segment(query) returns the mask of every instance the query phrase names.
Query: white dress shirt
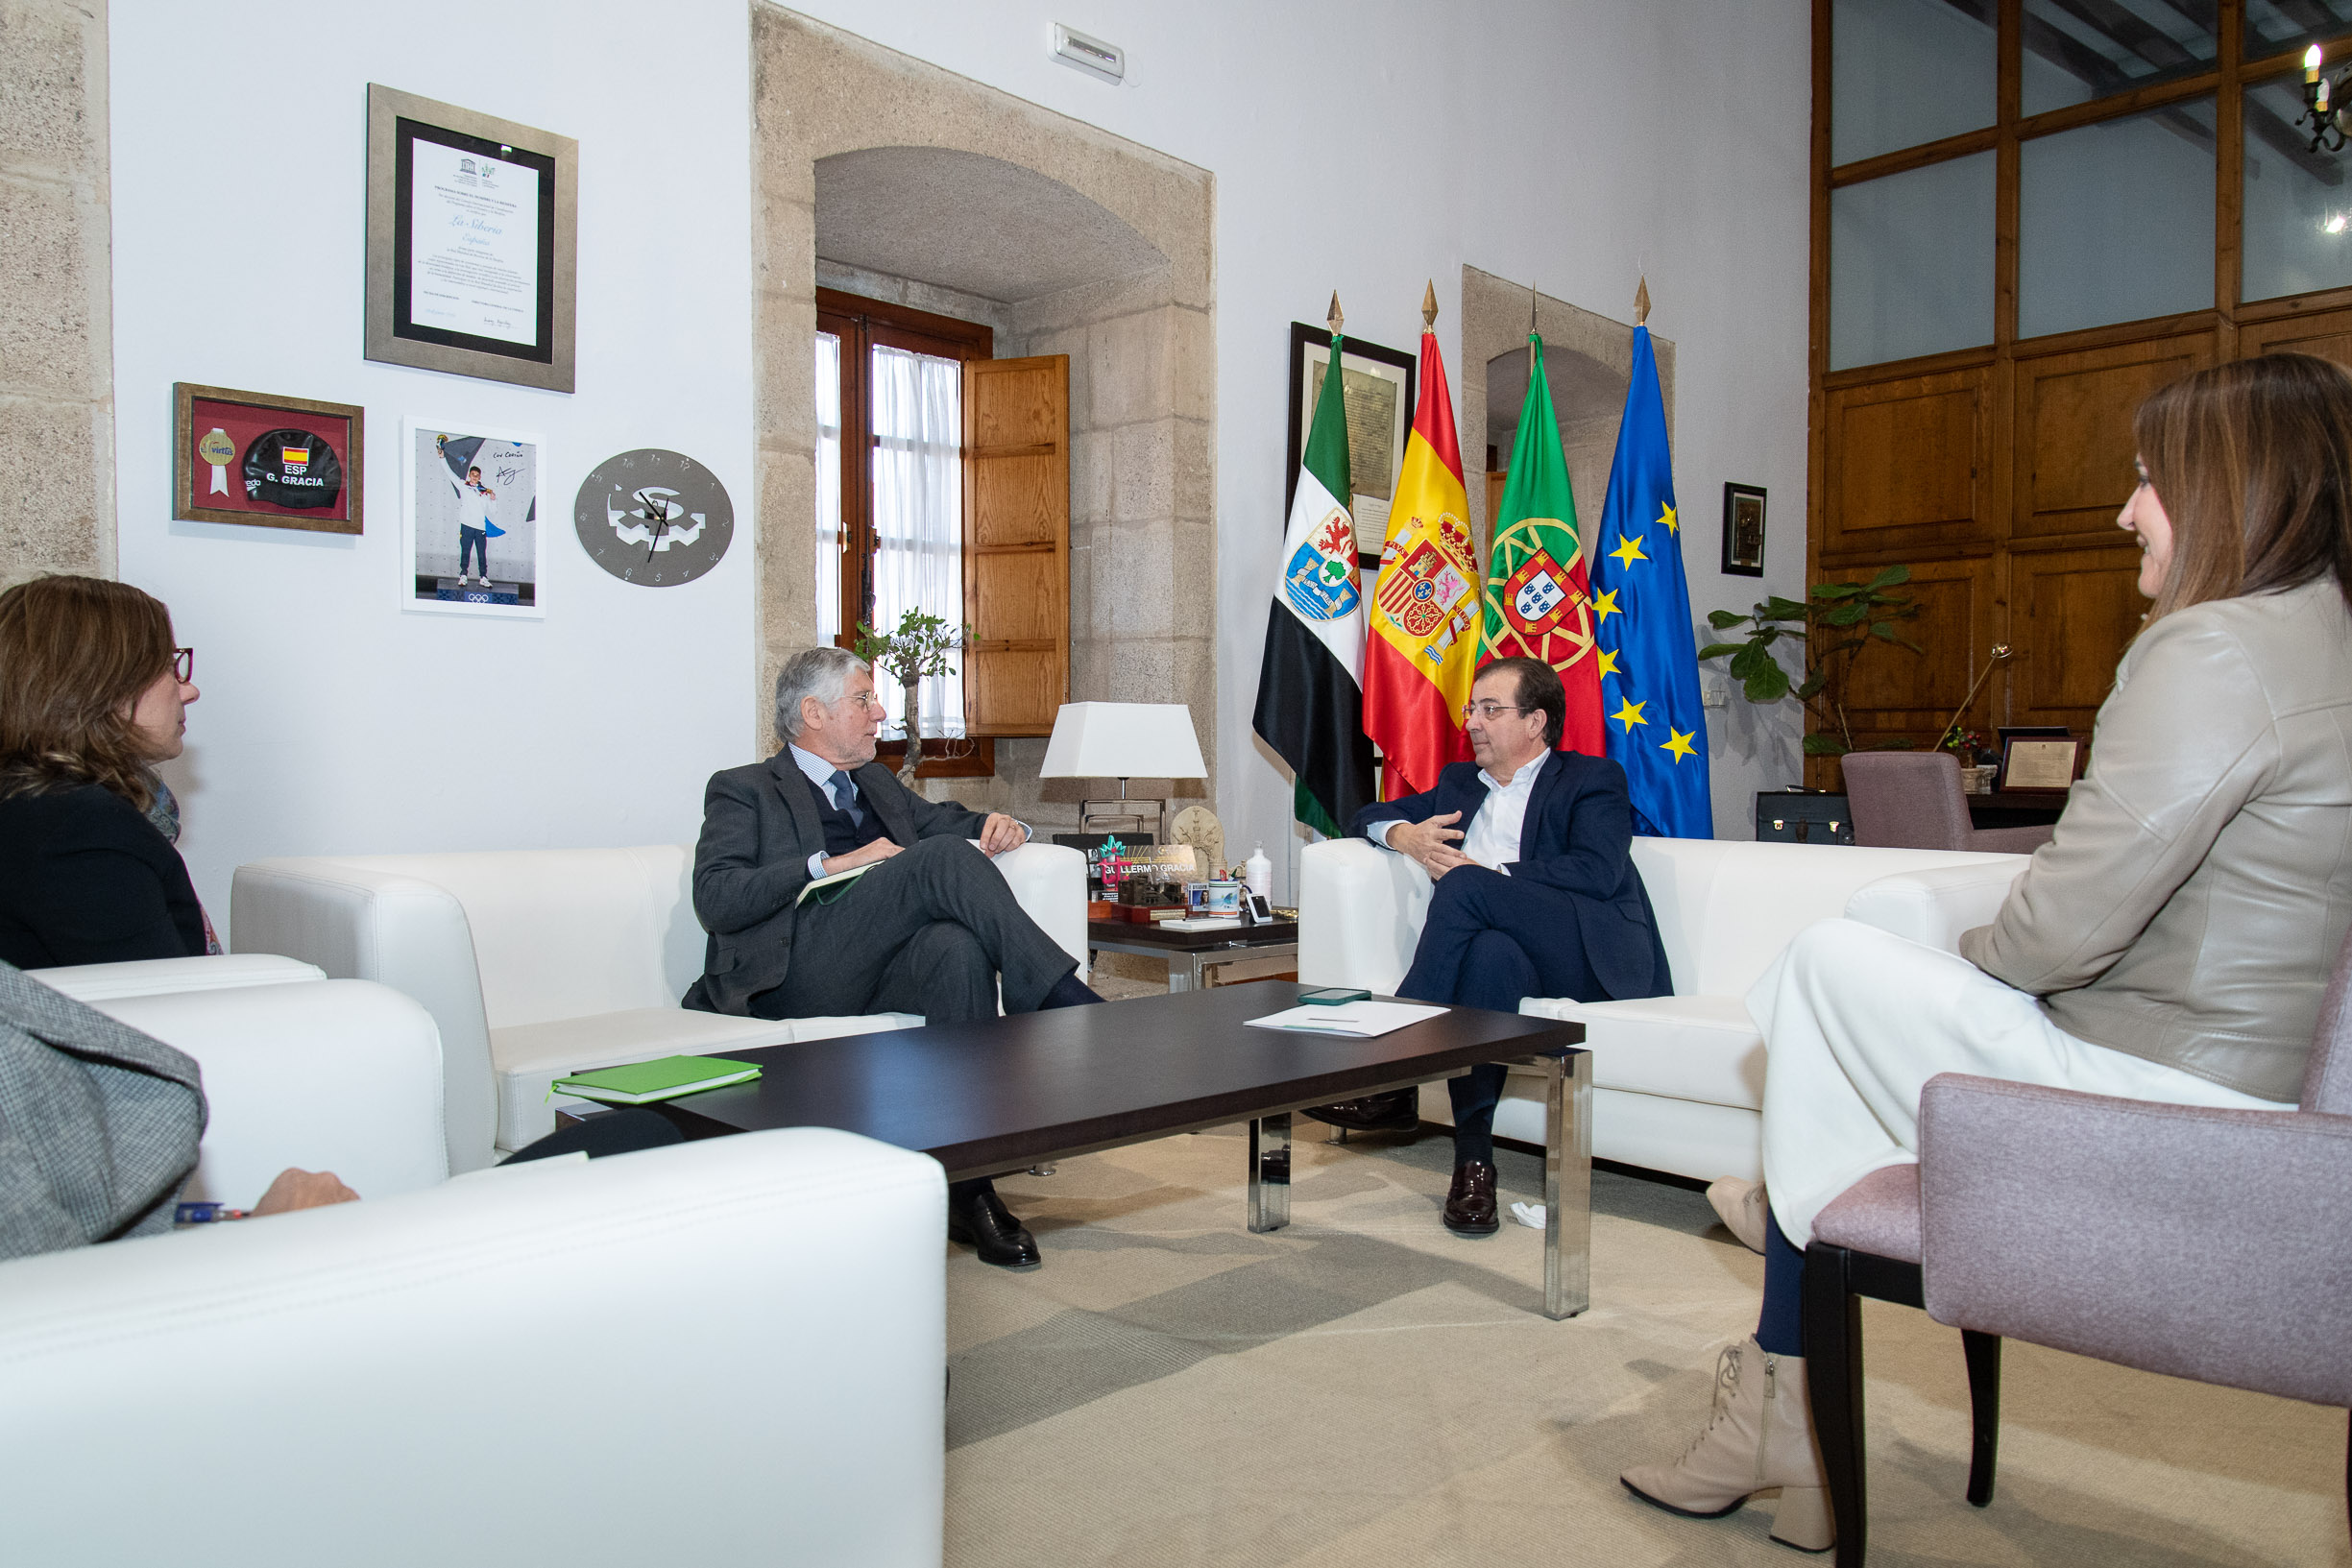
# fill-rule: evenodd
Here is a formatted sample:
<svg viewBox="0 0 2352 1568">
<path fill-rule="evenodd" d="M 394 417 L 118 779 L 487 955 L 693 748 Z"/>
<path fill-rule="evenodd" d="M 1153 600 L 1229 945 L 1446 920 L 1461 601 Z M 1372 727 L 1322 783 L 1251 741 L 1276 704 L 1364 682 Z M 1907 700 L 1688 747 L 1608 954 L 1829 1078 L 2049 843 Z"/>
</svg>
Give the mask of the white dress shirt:
<svg viewBox="0 0 2352 1568">
<path fill-rule="evenodd" d="M 1519 858 L 1524 822 L 1535 780 L 1552 754 L 1546 749 L 1515 771 L 1508 783 L 1499 783 L 1483 768 L 1478 777 L 1489 792 L 1467 825 L 1456 824 L 1465 833 L 1457 848 L 1471 860 L 1509 875 L 1508 865 Z M 1368 832 L 1385 848 L 1396 820 L 1373 824 Z"/>
<path fill-rule="evenodd" d="M 787 744 L 794 762 L 804 774 L 822 790 L 836 809 L 846 809 L 849 804 L 836 788 L 833 780 L 836 771 L 844 772 L 830 761 L 794 744 Z M 812 880 L 824 877 L 823 863 L 827 856 L 823 850 L 812 855 L 807 861 L 810 876 Z M 1026 840 L 1034 834 L 1027 823 L 1016 823 L 1022 828 Z M 871 810 L 870 805 L 861 807 L 861 810 Z"/>
</svg>

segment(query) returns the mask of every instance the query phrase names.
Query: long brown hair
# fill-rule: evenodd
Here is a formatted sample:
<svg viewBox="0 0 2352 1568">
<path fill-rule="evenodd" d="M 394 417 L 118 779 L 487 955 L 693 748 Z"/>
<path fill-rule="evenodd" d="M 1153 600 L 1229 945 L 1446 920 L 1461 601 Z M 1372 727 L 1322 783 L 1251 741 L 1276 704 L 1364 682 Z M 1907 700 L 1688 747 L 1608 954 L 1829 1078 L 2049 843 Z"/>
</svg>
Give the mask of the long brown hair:
<svg viewBox="0 0 2352 1568">
<path fill-rule="evenodd" d="M 160 601 L 130 585 L 82 576 L 50 574 L 0 591 L 0 798 L 99 783 L 144 811 L 154 800 L 151 765 L 129 714 L 138 696 L 173 664 L 174 641 L 168 611 Z"/>
<path fill-rule="evenodd" d="M 2329 574 L 2352 606 L 2352 372 L 2315 356 L 2288 352 L 2227 362 L 2161 388 L 2142 404 L 2133 422 L 2143 463 L 2173 529 L 2173 559 L 2146 621 L 2200 602 L 2291 588 Z"/>
</svg>

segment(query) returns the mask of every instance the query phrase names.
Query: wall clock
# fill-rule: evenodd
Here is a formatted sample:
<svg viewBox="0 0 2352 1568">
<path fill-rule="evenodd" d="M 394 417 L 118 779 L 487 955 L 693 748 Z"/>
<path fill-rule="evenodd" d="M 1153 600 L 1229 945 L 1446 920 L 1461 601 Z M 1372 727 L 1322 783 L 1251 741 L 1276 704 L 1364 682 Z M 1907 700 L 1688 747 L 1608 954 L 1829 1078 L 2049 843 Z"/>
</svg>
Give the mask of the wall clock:
<svg viewBox="0 0 2352 1568">
<path fill-rule="evenodd" d="M 733 538 L 732 503 L 722 483 L 706 466 L 672 450 L 642 447 L 618 454 L 595 467 L 583 481 L 575 501 L 575 527 L 580 543 L 590 558 L 617 578 L 642 586 L 677 586 L 707 574 L 723 557 Z"/>
</svg>

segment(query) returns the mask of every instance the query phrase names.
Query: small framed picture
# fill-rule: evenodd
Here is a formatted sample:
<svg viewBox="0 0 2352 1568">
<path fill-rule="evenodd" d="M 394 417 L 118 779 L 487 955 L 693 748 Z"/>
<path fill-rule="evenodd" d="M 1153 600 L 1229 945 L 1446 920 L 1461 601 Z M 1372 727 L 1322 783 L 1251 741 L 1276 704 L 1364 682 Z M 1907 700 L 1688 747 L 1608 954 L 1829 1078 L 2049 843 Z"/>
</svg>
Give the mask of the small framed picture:
<svg viewBox="0 0 2352 1568">
<path fill-rule="evenodd" d="M 356 535 L 363 532 L 364 410 L 356 406 L 183 383 L 175 383 L 175 519 Z"/>
<path fill-rule="evenodd" d="M 1726 574 L 1758 577 L 1762 576 L 1766 513 L 1766 491 L 1760 487 L 1727 482 L 1724 486 L 1721 571 Z"/>
<path fill-rule="evenodd" d="M 544 484 L 544 443 L 539 436 L 508 429 L 410 419 L 404 420 L 401 453 L 403 479 L 401 591 L 402 608 L 429 613 L 480 615 L 512 618 L 542 618 L 546 531 L 536 510 Z"/>
<path fill-rule="evenodd" d="M 1387 520 L 1414 417 L 1418 362 L 1406 352 L 1351 338 L 1344 338 L 1341 358 L 1352 495 L 1346 499 L 1355 526 L 1359 567 L 1375 570 L 1387 534 Z M 1329 371 L 1331 334 L 1328 327 L 1294 322 L 1290 332 L 1290 403 L 1293 416 L 1287 441 L 1284 517 L 1287 520 L 1315 405 Z"/>
<path fill-rule="evenodd" d="M 2088 745 L 2065 727 L 2001 727 L 1997 730 L 2001 761 L 1995 787 L 2011 792 L 2065 794 L 2082 774 L 2087 762 Z"/>
</svg>

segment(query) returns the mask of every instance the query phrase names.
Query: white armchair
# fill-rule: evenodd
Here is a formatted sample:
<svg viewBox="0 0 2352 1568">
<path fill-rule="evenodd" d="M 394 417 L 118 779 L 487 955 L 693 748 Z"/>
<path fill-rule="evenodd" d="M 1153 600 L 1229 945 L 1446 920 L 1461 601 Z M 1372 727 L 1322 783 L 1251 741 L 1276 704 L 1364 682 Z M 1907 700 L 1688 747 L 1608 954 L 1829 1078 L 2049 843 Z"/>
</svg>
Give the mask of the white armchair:
<svg viewBox="0 0 2352 1568">
<path fill-rule="evenodd" d="M 1566 999 L 1524 998 L 1520 1012 L 1584 1022 L 1594 1062 L 1593 1151 L 1597 1157 L 1703 1179 L 1760 1176 L 1760 1105 L 1765 1047 L 1744 1003 L 1744 994 L 1798 930 L 1816 921 L 1845 915 L 1950 950 L 1962 929 L 1987 922 L 2028 859 L 2025 856 L 1637 837 L 1631 851 L 1654 908 L 1675 984 L 1673 996 L 1588 1003 Z M 1357 986 L 1391 995 L 1410 967 L 1433 884 L 1417 863 L 1359 838 L 1310 845 L 1301 858 L 1299 978 L 1306 984 Z M 1540 1080 L 1515 1073 L 1495 1116 L 1496 1134 L 1540 1145 L 1545 1137 Z M 1424 1118 L 1450 1122 L 1449 1097 L 1434 1084 L 1422 1092 Z"/>
<path fill-rule="evenodd" d="M 724 1138 L 596 1161 L 530 1165 L 380 1199 L 0 1264 L 0 1469 L 9 1479 L 0 1557 L 16 1568 L 168 1562 L 210 1568 L 306 1568 L 326 1562 L 643 1564 L 771 1560 L 935 1568 L 942 1554 L 944 1330 L 941 1168 L 928 1158 L 825 1128 Z M 216 1127 L 236 1114 L 224 1085 Z M 281 988 L 326 994 L 355 981 Z"/>
<path fill-rule="evenodd" d="M 269 859 L 239 866 L 232 884 L 231 937 L 236 952 L 290 954 L 337 977 L 376 979 L 419 1000 L 438 1022 L 444 1051 L 445 1107 L 451 1170 L 476 1170 L 551 1131 L 557 1108 L 582 1103 L 549 1094 L 552 1080 L 569 1073 L 682 1053 L 713 1053 L 920 1024 L 912 1014 L 768 1021 L 684 1010 L 677 1000 L 702 971 L 705 935 L 691 906 L 691 845 L 657 845 L 633 848 Z M 1031 918 L 1085 965 L 1084 857 L 1069 848 L 1031 842 L 995 862 Z"/>
</svg>

